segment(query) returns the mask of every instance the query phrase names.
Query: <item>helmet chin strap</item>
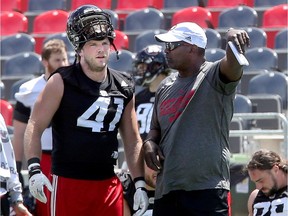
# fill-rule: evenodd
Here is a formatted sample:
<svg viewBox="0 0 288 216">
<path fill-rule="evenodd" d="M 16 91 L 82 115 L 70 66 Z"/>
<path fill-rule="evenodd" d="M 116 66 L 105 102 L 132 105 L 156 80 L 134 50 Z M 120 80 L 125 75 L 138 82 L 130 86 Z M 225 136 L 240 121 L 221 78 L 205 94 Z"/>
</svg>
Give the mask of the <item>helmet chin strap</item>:
<svg viewBox="0 0 288 216">
<path fill-rule="evenodd" d="M 111 43 L 116 53 L 116 59 L 119 60 L 119 53 L 114 43 L 113 42 Z"/>
</svg>

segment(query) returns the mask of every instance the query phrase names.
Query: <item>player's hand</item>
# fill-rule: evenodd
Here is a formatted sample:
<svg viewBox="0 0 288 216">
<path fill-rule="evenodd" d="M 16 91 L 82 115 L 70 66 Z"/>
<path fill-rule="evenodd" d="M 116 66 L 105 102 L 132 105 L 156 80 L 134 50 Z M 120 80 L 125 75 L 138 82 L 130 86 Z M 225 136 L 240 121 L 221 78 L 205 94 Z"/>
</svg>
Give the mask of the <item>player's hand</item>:
<svg viewBox="0 0 288 216">
<path fill-rule="evenodd" d="M 29 189 L 31 194 L 37 199 L 41 202 L 46 203 L 47 201 L 46 195 L 45 195 L 43 186 L 46 186 L 51 192 L 53 188 L 51 184 L 47 177 L 42 173 L 39 163 L 34 163 L 28 166 L 29 173 Z"/>
<path fill-rule="evenodd" d="M 140 216 L 144 214 L 148 207 L 149 203 L 149 202 L 145 186 L 146 184 L 144 180 L 139 180 L 135 182 L 135 185 L 136 191 L 134 195 L 134 202 L 133 209 L 136 211 L 133 216 Z"/>
</svg>

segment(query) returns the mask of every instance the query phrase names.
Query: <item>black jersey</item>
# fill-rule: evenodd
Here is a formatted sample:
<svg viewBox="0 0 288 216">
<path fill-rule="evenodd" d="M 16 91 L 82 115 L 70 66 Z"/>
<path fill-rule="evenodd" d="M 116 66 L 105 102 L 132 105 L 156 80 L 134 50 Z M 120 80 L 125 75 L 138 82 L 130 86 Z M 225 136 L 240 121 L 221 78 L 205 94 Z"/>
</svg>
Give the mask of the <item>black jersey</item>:
<svg viewBox="0 0 288 216">
<path fill-rule="evenodd" d="M 148 89 L 150 88 L 146 88 L 142 90 L 135 96 L 135 106 L 137 117 L 139 129 L 140 134 L 142 139 L 145 140 L 148 133 L 150 129 L 150 125 L 152 116 L 154 103 L 155 99 L 155 92 L 152 92 Z"/>
<path fill-rule="evenodd" d="M 114 168 L 118 155 L 118 144 L 117 135 L 119 126 L 125 107 L 133 97 L 134 91 L 134 85 L 131 75 L 113 70 L 108 70 L 106 81 L 102 83 L 96 82 L 88 78 L 82 70 L 81 66 L 79 64 L 61 68 L 56 71 L 62 76 L 64 84 L 64 93 L 59 107 L 52 120 L 53 141 L 52 162 L 52 172 L 57 175 L 70 178 L 83 179 L 104 179 L 112 177 L 114 175 Z"/>
<path fill-rule="evenodd" d="M 272 197 L 267 197 L 263 192 L 259 191 L 254 201 L 253 206 L 253 215 L 256 216 L 265 216 L 288 215 L 288 193 L 287 186 L 277 191 L 277 193 Z"/>
</svg>

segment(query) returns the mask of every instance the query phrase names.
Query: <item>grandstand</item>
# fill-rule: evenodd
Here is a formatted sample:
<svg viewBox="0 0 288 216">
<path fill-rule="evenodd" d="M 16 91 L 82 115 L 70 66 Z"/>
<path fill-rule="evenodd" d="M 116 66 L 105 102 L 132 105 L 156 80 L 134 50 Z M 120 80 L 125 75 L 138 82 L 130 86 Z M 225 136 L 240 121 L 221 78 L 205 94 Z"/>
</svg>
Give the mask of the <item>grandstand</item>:
<svg viewBox="0 0 288 216">
<path fill-rule="evenodd" d="M 288 115 L 287 104 L 281 107 L 280 111 L 273 108 L 274 102 L 279 99 L 278 104 L 283 102 L 287 103 L 288 88 L 287 39 L 287 27 L 288 7 L 287 0 L 268 1 L 254 0 L 230 0 L 228 4 L 221 4 L 222 1 L 202 0 L 204 1 L 178 0 L 173 1 L 163 0 L 149 0 L 145 1 L 133 0 L 112 0 L 110 1 L 98 0 L 99 4 L 104 5 L 106 3 L 103 9 L 108 10 L 112 13 L 116 13 L 112 18 L 118 33 L 118 40 L 122 34 L 128 37 L 125 41 L 126 45 L 119 45 L 118 50 L 127 50 L 135 54 L 137 47 L 137 38 L 144 30 L 134 29 L 125 30 L 126 23 L 125 22 L 129 14 L 148 8 L 153 8 L 160 13 L 164 15 L 164 22 L 159 29 L 154 30 L 155 26 L 149 26 L 149 22 L 145 23 L 145 30 L 161 31 L 162 32 L 168 30 L 173 22 L 174 14 L 189 7 L 193 11 L 194 15 L 203 8 L 209 13 L 207 20 L 193 20 L 202 24 L 205 29 L 210 28 L 220 34 L 221 39 L 221 43 L 209 48 L 225 50 L 225 33 L 229 27 L 242 28 L 263 32 L 263 47 L 256 47 L 265 49 L 268 48 L 272 50 L 276 53 L 277 61 L 271 68 L 258 68 L 251 70 L 244 68 L 243 78 L 240 83 L 237 93 L 248 97 L 252 103 L 252 113 L 235 113 L 233 121 L 238 123 L 248 119 L 251 124 L 249 128 L 244 130 L 241 125 L 231 130 L 231 137 L 240 137 L 239 141 L 236 145 L 234 154 L 249 154 L 256 149 L 261 147 L 270 148 L 287 157 L 288 153 L 287 149 L 288 143 Z M 61 26 L 55 26 L 61 22 L 51 22 L 53 26 L 52 30 L 58 29 L 56 32 L 42 32 L 35 34 L 35 20 L 48 11 L 61 11 L 68 12 L 77 5 L 93 2 L 97 5 L 97 0 L 37 0 L 37 8 L 34 0 L 9 0 L 7 1 L 1 1 L 1 15 L 10 12 L 18 12 L 15 14 L 23 16 L 22 20 L 28 21 L 28 26 L 10 25 L 13 20 L 5 21 L 0 20 L 1 24 L 0 35 L 0 45 L 4 47 L 5 38 L 18 33 L 25 34 L 33 37 L 37 44 L 33 44 L 35 54 L 40 54 L 43 41 L 53 35 L 65 33 L 63 22 Z M 274 72 L 283 74 L 286 79 L 286 84 L 281 84 L 284 92 L 286 91 L 286 98 L 273 92 L 273 96 L 265 91 L 261 95 L 249 94 L 249 83 L 254 77 L 264 73 L 269 73 Z M 13 84 L 18 81 L 23 79 L 27 79 L 27 75 L 7 76 L 2 74 L 5 69 L 5 62 L 14 56 L 1 55 L 1 90 L 1 99 L 8 101 L 14 104 L 11 94 Z M 221 26 L 224 21 L 219 22 L 222 15 L 232 8 L 240 8 L 239 13 L 244 5 L 257 13 L 253 18 L 253 22 L 240 24 L 241 18 L 232 21 L 239 21 L 228 26 Z M 270 119 L 277 120 L 279 127 L 270 129 L 255 124 L 255 122 L 262 122 L 258 119 Z M 277 34 L 286 29 L 286 36 L 282 37 L 280 44 L 286 44 L 285 47 L 278 47 Z M 245 211 L 246 206 L 242 206 L 242 214 L 240 208 L 238 213 L 232 214 L 237 216 L 248 215 Z M 4 31 L 5 25 L 9 25 L 9 31 Z M 71 57 L 75 56 L 72 50 Z M 188 11 L 185 16 L 189 17 Z M 19 29 L 12 29 L 14 26 Z M 46 29 L 51 29 L 48 25 Z M 168 7 L 169 4 L 174 6 Z M 215 5 L 218 1 L 219 5 Z"/>
</svg>

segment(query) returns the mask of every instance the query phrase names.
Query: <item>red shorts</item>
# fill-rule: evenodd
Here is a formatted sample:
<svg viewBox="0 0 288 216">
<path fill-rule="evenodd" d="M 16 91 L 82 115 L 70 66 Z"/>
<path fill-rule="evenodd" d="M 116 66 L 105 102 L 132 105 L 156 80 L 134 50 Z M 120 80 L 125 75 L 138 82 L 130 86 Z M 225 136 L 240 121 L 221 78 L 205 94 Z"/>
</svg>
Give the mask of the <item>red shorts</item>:
<svg viewBox="0 0 288 216">
<path fill-rule="evenodd" d="M 51 195 L 51 216 L 63 216 L 80 215 L 119 216 L 123 216 L 123 191 L 122 186 L 120 180 L 116 176 L 106 180 L 83 180 L 66 178 L 54 175 L 53 176 L 53 191 Z"/>
<path fill-rule="evenodd" d="M 47 188 L 47 187 L 44 186 L 44 191 L 47 198 L 47 203 L 45 204 L 37 200 L 36 199 L 36 203 L 35 216 L 50 216 L 50 204 L 49 204 L 51 193 Z M 52 184 L 51 166 L 51 154 L 49 153 L 42 153 L 41 161 L 40 163 L 42 172 L 50 181 Z"/>
</svg>

